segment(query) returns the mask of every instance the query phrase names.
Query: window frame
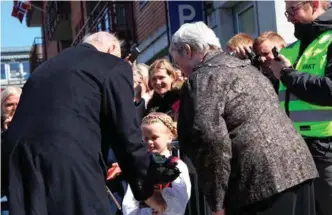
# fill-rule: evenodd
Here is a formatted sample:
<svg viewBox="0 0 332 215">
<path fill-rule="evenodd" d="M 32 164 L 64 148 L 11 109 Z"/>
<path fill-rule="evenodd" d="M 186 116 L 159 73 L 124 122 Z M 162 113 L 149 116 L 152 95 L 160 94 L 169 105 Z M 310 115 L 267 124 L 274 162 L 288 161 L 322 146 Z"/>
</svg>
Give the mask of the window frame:
<svg viewBox="0 0 332 215">
<path fill-rule="evenodd" d="M 14 62 L 9 62 L 8 64 L 9 70 L 8 74 L 9 73 L 8 81 L 9 80 L 18 80 L 22 79 L 21 66 L 21 62 L 13 61 Z M 13 79 L 12 75 L 12 71 L 11 66 L 13 64 L 17 64 L 18 68 L 17 72 L 15 72 L 20 74 L 20 76 L 18 77 L 14 77 Z"/>
<path fill-rule="evenodd" d="M 240 15 L 247 11 L 248 10 L 252 7 L 253 11 L 254 22 L 253 23 L 255 28 L 255 32 L 252 34 L 250 34 L 246 32 L 241 32 L 247 34 L 254 38 L 258 37 L 259 35 L 259 27 L 258 18 L 257 7 L 257 3 L 254 1 L 250 1 L 252 2 L 243 2 L 236 4 L 233 8 L 233 12 L 235 19 L 235 27 L 236 33 L 240 33 L 240 28 L 239 19 Z M 245 5 L 240 5 L 243 4 Z"/>
</svg>

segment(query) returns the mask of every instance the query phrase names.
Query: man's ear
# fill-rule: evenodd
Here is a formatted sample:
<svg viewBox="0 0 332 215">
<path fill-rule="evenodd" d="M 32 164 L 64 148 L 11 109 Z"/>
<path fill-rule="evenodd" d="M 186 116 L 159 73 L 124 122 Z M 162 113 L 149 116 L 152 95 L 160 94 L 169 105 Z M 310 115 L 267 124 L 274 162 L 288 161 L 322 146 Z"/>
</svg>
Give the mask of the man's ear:
<svg viewBox="0 0 332 215">
<path fill-rule="evenodd" d="M 108 49 L 107 52 L 108 54 L 112 54 L 116 48 L 116 46 L 115 45 L 111 45 Z"/>
<path fill-rule="evenodd" d="M 191 56 L 192 56 L 193 52 L 192 54 L 192 50 L 191 47 L 187 44 L 185 44 L 184 49 L 186 55 Z"/>
</svg>

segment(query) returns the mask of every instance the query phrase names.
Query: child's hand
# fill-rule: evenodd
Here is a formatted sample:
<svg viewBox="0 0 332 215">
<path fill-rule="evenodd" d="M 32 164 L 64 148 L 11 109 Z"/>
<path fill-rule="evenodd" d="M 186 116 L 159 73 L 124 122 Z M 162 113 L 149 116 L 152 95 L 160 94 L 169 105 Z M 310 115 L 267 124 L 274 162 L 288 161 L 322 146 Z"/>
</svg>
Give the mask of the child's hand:
<svg viewBox="0 0 332 215">
<path fill-rule="evenodd" d="M 145 201 L 145 202 L 150 208 L 154 209 L 157 213 L 157 214 L 161 214 L 162 213 L 166 210 L 167 206 L 167 205 L 160 192 L 157 192 L 155 191 L 152 196 Z"/>
<path fill-rule="evenodd" d="M 107 180 L 112 180 L 117 177 L 117 176 L 121 174 L 121 170 L 118 164 L 119 163 L 113 163 L 111 168 L 109 170 L 108 168 Z"/>
</svg>

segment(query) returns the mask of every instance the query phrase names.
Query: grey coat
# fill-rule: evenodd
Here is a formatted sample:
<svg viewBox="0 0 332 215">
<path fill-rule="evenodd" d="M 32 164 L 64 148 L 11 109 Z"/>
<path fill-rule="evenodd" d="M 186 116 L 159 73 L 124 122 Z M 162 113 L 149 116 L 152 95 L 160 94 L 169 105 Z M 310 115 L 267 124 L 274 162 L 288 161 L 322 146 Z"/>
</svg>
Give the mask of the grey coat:
<svg viewBox="0 0 332 215">
<path fill-rule="evenodd" d="M 187 82 L 183 86 L 180 104 L 178 127 L 180 146 L 183 151 L 192 161 L 197 170 L 200 186 L 210 206 L 213 211 L 244 206 L 266 198 L 313 178 L 318 176 L 314 162 L 305 142 L 294 128 L 291 122 L 279 105 L 278 97 L 268 79 L 257 70 L 249 64 L 234 57 L 219 52 L 208 54 L 203 63 L 196 67 Z"/>
</svg>

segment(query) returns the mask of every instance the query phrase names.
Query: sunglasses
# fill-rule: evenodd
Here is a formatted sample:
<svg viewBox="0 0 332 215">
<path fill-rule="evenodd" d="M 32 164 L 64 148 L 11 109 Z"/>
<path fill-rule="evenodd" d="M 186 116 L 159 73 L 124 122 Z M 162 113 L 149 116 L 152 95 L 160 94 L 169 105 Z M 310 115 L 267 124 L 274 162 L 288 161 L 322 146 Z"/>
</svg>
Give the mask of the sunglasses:
<svg viewBox="0 0 332 215">
<path fill-rule="evenodd" d="M 286 10 L 284 14 L 287 17 L 285 18 L 293 17 L 296 11 L 297 11 L 304 5 L 311 2 L 312 1 L 303 1 L 301 2 L 300 2 L 292 6 Z"/>
</svg>

